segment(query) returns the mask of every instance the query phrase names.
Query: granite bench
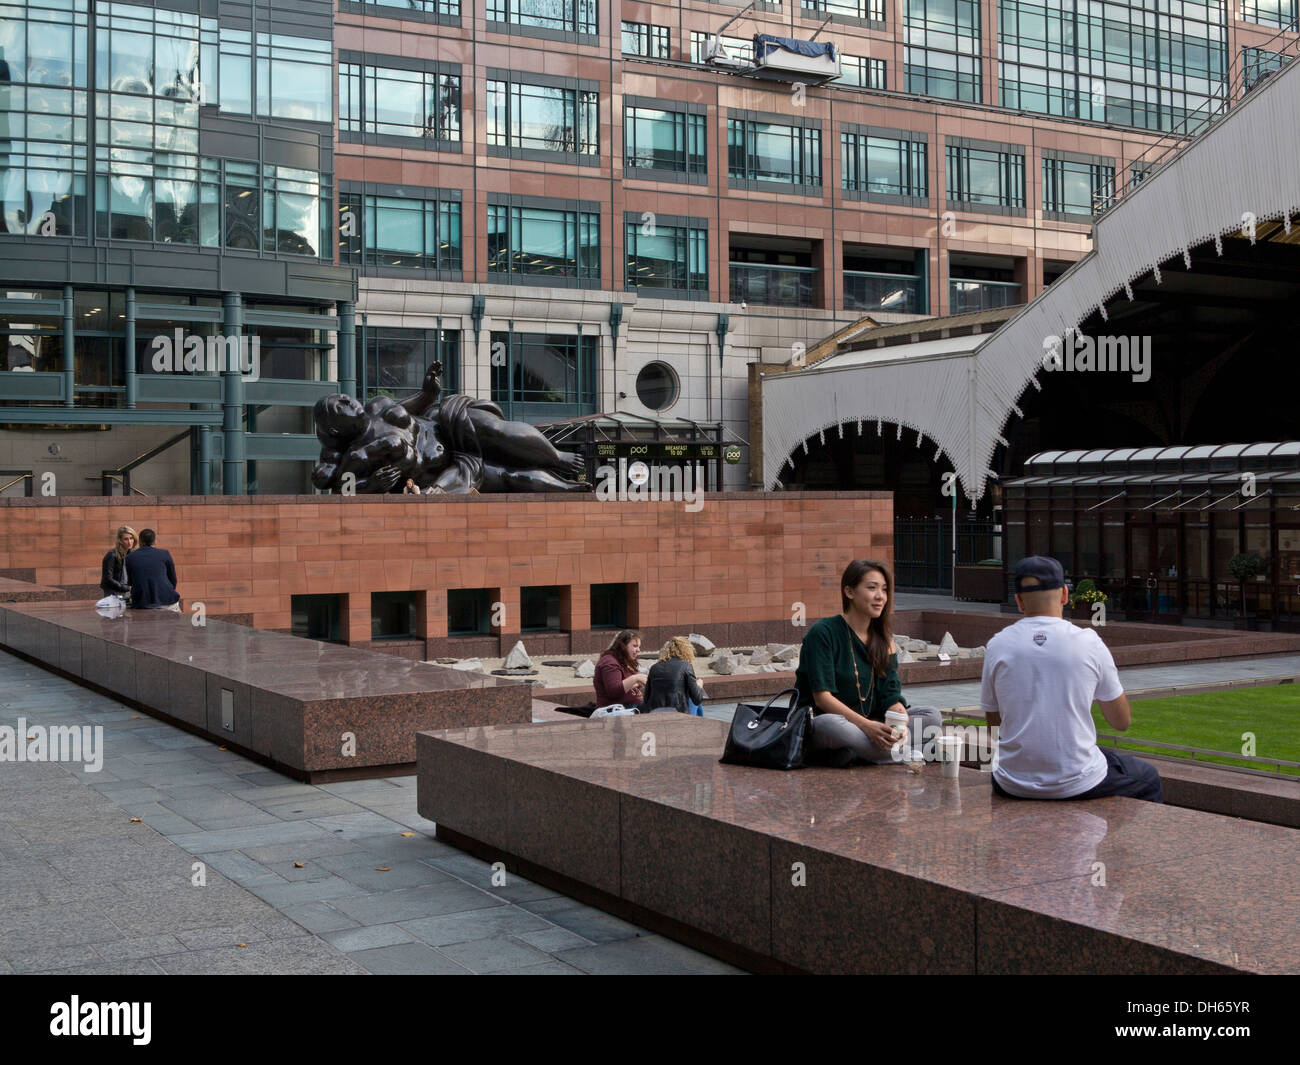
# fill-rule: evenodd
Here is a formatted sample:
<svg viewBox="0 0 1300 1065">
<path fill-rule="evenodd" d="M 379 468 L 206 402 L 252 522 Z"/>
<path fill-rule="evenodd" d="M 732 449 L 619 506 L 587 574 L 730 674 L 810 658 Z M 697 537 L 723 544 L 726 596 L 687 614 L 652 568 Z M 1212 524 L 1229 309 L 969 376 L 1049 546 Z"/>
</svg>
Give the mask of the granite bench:
<svg viewBox="0 0 1300 1065">
<path fill-rule="evenodd" d="M 525 876 L 751 970 L 829 973 L 1275 973 L 1300 971 L 1300 933 L 1293 919 L 1299 903 L 1300 831 L 1120 797 L 1076 802 L 1023 802 L 996 797 L 987 773 L 963 767 L 957 780 L 943 779 L 934 765 L 913 776 L 900 766 L 773 772 L 719 764 L 727 726 L 722 721 L 669 715 L 423 732 L 417 738 L 418 810 L 436 823 L 438 837 Z"/>
<path fill-rule="evenodd" d="M 291 776 L 311 782 L 346 776 L 383 776 L 414 770 L 416 733 L 420 730 L 474 724 L 499 724 L 531 721 L 531 689 L 521 682 L 404 660 L 383 654 L 279 634 L 213 620 L 195 627 L 190 616 L 166 611 L 130 611 L 121 619 L 100 618 L 91 602 L 0 603 L 0 647 L 263 762 Z"/>
</svg>

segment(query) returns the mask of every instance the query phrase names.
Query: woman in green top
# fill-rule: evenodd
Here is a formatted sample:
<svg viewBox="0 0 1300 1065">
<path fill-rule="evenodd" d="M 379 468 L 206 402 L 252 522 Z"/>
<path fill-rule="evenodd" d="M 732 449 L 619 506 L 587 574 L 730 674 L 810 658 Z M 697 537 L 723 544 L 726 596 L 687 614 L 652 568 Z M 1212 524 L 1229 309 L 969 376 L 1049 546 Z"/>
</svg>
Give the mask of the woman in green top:
<svg viewBox="0 0 1300 1065">
<path fill-rule="evenodd" d="M 842 614 L 814 622 L 803 639 L 796 679 L 801 705 L 815 706 L 811 752 L 832 752 L 822 758 L 843 766 L 855 760 L 878 763 L 894 761 L 891 751 L 898 739 L 883 719 L 890 709 L 909 715 L 909 744 L 918 747 L 942 731 L 942 716 L 936 708 L 909 707 L 902 695 L 892 631 L 892 578 L 883 563 L 857 559 L 849 564 L 841 579 Z"/>
</svg>

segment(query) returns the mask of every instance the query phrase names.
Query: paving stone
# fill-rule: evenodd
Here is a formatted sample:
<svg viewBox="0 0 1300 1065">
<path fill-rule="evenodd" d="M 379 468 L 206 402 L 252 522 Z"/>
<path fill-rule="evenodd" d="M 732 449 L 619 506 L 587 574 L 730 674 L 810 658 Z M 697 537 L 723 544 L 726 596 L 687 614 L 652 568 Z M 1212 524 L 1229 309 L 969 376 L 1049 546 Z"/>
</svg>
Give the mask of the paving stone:
<svg viewBox="0 0 1300 1065">
<path fill-rule="evenodd" d="M 499 970 L 493 970 L 492 974 L 499 976 L 537 976 L 568 975 L 581 976 L 585 974 L 580 970 L 555 959 L 551 959 L 535 965 Z"/>
<path fill-rule="evenodd" d="M 136 959 L 132 960 L 104 961 L 62 968 L 42 970 L 39 975 L 46 976 L 119 976 L 144 975 L 153 976 L 166 975 L 164 969 L 153 959 Z"/>
<path fill-rule="evenodd" d="M 421 940 L 431 945 L 441 947 L 445 945 L 506 936 L 518 936 L 522 933 L 539 933 L 546 930 L 557 930 L 549 922 L 537 915 L 516 907 L 497 907 L 495 908 L 401 922 L 402 926 Z M 579 942 L 567 946 L 585 945 Z"/>
<path fill-rule="evenodd" d="M 15 973 L 33 973 L 55 968 L 96 963 L 102 960 L 93 947 L 82 945 L 72 945 L 63 947 L 35 946 L 24 949 L 4 951 L 6 960 Z"/>
<path fill-rule="evenodd" d="M 247 886 L 249 891 L 272 906 L 278 907 L 295 903 L 347 898 L 363 894 L 364 889 L 341 877 L 331 875 L 325 878 L 291 883 L 271 883 L 249 882 Z"/>
<path fill-rule="evenodd" d="M 350 952 L 390 946 L 405 943 L 416 942 L 416 937 L 397 924 L 383 924 L 351 929 L 346 929 L 322 933 L 321 937 L 341 951 Z"/>
<path fill-rule="evenodd" d="M 303 936 L 299 940 L 249 944 L 247 948 L 230 947 L 191 951 L 154 960 L 165 972 L 178 975 L 201 974 L 226 975 L 256 974 L 263 975 L 346 975 L 363 973 L 363 969 L 331 946 L 313 936 Z"/>
<path fill-rule="evenodd" d="M 549 955 L 527 944 L 509 937 L 499 937 L 488 939 L 478 939 L 447 945 L 440 948 L 441 952 L 454 961 L 477 973 L 488 973 L 541 964 L 552 960 Z"/>
<path fill-rule="evenodd" d="M 289 905 L 282 908 L 281 912 L 289 919 L 309 931 L 317 934 L 349 928 L 360 927 L 357 922 L 336 910 L 324 901 Z"/>
<path fill-rule="evenodd" d="M 122 962 L 182 952 L 187 947 L 174 935 L 155 935 L 129 938 L 95 945 L 97 953 L 106 963 Z"/>
<path fill-rule="evenodd" d="M 556 896 L 552 898 L 521 902 L 522 907 L 540 915 L 552 923 L 573 932 L 594 943 L 599 944 L 632 938 L 644 934 L 638 927 L 592 907 L 585 906 L 563 896 Z"/>
<path fill-rule="evenodd" d="M 408 943 L 355 952 L 348 955 L 350 959 L 372 973 L 386 975 L 468 975 L 470 971 L 429 946 L 421 943 Z"/>
<path fill-rule="evenodd" d="M 423 917 L 483 909 L 504 904 L 486 893 L 454 880 L 435 885 L 338 899 L 332 903 L 335 908 L 364 925 L 406 921 Z"/>
<path fill-rule="evenodd" d="M 549 926 L 541 930 L 530 932 L 514 933 L 516 937 L 539 949 L 551 954 L 564 950 L 593 945 L 589 940 L 565 928 Z"/>
<path fill-rule="evenodd" d="M 738 973 L 743 971 L 658 935 L 643 935 L 635 938 L 557 952 L 556 959 L 592 975 L 628 975 L 639 974 L 672 975 Z"/>
<path fill-rule="evenodd" d="M 252 847 L 316 839 L 326 834 L 322 828 L 311 822 L 284 822 L 271 825 L 226 829 L 175 837 L 172 842 L 188 851 L 200 855 L 228 850 L 247 850 Z"/>
</svg>

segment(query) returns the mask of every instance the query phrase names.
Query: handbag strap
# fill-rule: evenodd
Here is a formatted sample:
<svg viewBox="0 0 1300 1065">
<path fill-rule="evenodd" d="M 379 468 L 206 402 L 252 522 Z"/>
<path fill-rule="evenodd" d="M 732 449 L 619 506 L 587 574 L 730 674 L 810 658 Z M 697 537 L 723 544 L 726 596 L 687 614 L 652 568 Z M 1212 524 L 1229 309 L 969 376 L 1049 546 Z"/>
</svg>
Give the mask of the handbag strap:
<svg viewBox="0 0 1300 1065">
<path fill-rule="evenodd" d="M 865 702 L 861 690 L 859 673 L 856 660 L 856 654 L 853 645 L 854 634 L 846 619 L 842 613 L 841 617 L 849 634 L 849 652 L 854 674 L 859 703 L 859 713 L 864 717 L 869 717 L 869 713 L 865 709 Z M 869 675 L 868 696 L 872 696 L 874 691 L 874 667 Z"/>
</svg>

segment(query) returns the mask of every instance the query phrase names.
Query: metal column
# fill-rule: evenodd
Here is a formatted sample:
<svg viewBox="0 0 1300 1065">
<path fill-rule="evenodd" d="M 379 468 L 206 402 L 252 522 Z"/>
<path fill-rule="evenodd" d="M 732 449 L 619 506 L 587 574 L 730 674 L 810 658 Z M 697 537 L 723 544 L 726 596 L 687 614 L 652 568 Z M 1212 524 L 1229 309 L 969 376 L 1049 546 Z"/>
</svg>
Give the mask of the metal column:
<svg viewBox="0 0 1300 1065">
<path fill-rule="evenodd" d="M 63 319 L 64 355 L 63 368 L 65 392 L 64 407 L 71 407 L 75 406 L 74 397 L 75 388 L 74 359 L 75 333 L 73 286 L 64 284 L 63 289 L 64 312 Z"/>
<path fill-rule="evenodd" d="M 349 301 L 340 301 L 338 305 L 339 326 L 337 336 L 339 393 L 356 397 L 357 377 L 355 305 Z"/>
<path fill-rule="evenodd" d="M 232 368 L 228 366 L 222 370 L 223 495 L 242 495 L 245 491 L 245 475 L 244 462 L 246 453 L 243 427 L 244 399 L 244 383 L 237 364 Z M 223 331 L 227 341 L 243 336 L 242 299 L 238 292 L 223 294 Z"/>
<path fill-rule="evenodd" d="M 138 388 L 136 372 L 136 297 L 134 288 L 128 287 L 126 291 L 124 358 L 125 399 L 127 409 L 133 409 L 137 407 Z"/>
</svg>

